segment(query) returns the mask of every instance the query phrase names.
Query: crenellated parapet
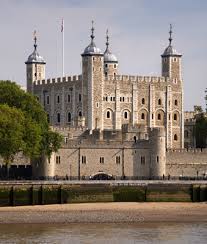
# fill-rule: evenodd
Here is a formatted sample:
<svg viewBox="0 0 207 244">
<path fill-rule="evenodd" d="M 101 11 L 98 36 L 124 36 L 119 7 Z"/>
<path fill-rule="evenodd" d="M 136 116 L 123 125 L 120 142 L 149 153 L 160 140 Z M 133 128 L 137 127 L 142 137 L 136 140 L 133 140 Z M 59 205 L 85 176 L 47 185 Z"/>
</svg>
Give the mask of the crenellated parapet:
<svg viewBox="0 0 207 244">
<path fill-rule="evenodd" d="M 69 76 L 54 78 L 45 79 L 41 80 L 34 81 L 34 85 L 47 85 L 51 84 L 64 83 L 73 82 L 77 82 L 82 80 L 82 75 L 77 75 L 73 76 Z"/>
<path fill-rule="evenodd" d="M 116 75 L 115 77 L 113 76 L 107 75 L 109 76 L 106 76 L 105 80 L 112 81 L 122 81 L 139 82 L 153 83 L 164 82 L 168 82 L 172 81 L 167 77 L 157 76 L 138 76 L 122 75 Z"/>
<path fill-rule="evenodd" d="M 184 148 L 182 149 L 169 149 L 168 148 L 167 153 L 177 153 L 175 154 L 179 153 L 181 154 L 185 153 L 189 153 L 202 154 L 202 153 L 205 154 L 207 153 L 207 148 Z"/>
</svg>

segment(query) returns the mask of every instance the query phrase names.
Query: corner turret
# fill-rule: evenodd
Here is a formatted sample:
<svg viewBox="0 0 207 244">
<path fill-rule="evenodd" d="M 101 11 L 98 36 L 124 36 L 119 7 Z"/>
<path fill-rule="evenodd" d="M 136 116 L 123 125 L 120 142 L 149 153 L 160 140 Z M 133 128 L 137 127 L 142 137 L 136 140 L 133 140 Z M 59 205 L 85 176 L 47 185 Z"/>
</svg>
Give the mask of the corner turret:
<svg viewBox="0 0 207 244">
<path fill-rule="evenodd" d="M 181 71 L 181 59 L 182 55 L 175 50 L 172 45 L 172 25 L 170 25 L 170 29 L 169 34 L 170 34 L 169 39 L 169 43 L 168 47 L 163 51 L 165 52 L 161 55 L 162 59 L 162 76 L 167 77 L 174 80 L 175 82 L 176 83 L 182 80 Z"/>
<path fill-rule="evenodd" d="M 108 31 L 107 29 L 106 36 L 106 49 L 104 53 L 104 72 L 105 76 L 109 76 L 108 75 L 112 76 L 116 76 L 117 74 L 118 65 L 118 61 L 116 57 L 109 49 L 109 36 Z"/>
<path fill-rule="evenodd" d="M 34 81 L 45 79 L 45 66 L 46 62 L 44 61 L 43 57 L 41 57 L 37 51 L 37 40 L 36 31 L 34 31 L 34 50 L 32 54 L 30 55 L 25 63 L 26 65 L 27 83 L 27 91 L 33 93 L 33 85 Z"/>
</svg>

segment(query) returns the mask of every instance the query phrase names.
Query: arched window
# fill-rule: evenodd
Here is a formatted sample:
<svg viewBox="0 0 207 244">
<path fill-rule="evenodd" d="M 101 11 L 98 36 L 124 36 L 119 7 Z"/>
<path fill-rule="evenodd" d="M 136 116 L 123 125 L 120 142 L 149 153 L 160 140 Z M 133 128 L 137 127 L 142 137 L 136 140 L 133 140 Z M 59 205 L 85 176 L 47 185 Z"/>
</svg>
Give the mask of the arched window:
<svg viewBox="0 0 207 244">
<path fill-rule="evenodd" d="M 161 99 L 158 99 L 158 105 L 161 105 Z"/>
<path fill-rule="evenodd" d="M 109 73 L 105 72 L 105 76 L 109 75 L 107 74 Z"/>
<path fill-rule="evenodd" d="M 142 98 L 142 104 L 145 104 L 145 100 L 146 99 Z"/>
<path fill-rule="evenodd" d="M 141 119 L 144 120 L 145 118 L 145 114 L 143 112 L 141 115 Z"/>
<path fill-rule="evenodd" d="M 174 120 L 177 121 L 177 114 L 174 114 Z"/>
<path fill-rule="evenodd" d="M 177 141 L 178 139 L 178 137 L 176 133 L 174 136 L 174 140 Z"/>
<path fill-rule="evenodd" d="M 111 112 L 109 111 L 108 110 L 106 116 L 109 120 L 111 117 Z"/>
<path fill-rule="evenodd" d="M 178 104 L 177 98 L 175 101 L 175 106 L 179 105 Z"/>
<path fill-rule="evenodd" d="M 82 117 L 82 112 L 80 110 L 78 115 L 80 116 L 78 117 Z"/>
<path fill-rule="evenodd" d="M 124 119 L 128 119 L 128 112 L 126 110 L 124 113 Z"/>
<path fill-rule="evenodd" d="M 57 122 L 60 123 L 60 113 L 57 113 Z"/>
<path fill-rule="evenodd" d="M 157 118 L 159 120 L 161 120 L 161 114 L 159 112 Z"/>
<path fill-rule="evenodd" d="M 71 114 L 72 113 L 68 112 L 68 118 L 67 119 L 69 124 L 71 121 Z"/>
</svg>

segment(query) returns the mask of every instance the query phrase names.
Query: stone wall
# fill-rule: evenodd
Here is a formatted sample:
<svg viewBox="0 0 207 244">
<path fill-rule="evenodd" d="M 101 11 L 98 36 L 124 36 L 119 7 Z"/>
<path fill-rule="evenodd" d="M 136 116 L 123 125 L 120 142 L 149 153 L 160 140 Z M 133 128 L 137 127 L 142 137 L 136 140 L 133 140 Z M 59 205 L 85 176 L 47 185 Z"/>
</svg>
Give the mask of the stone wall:
<svg viewBox="0 0 207 244">
<path fill-rule="evenodd" d="M 167 154 L 166 173 L 171 175 L 174 176 L 202 176 L 207 175 L 207 149 L 202 149 L 204 150 L 198 149 L 192 149 L 190 150 L 180 150 L 168 151 Z"/>
</svg>

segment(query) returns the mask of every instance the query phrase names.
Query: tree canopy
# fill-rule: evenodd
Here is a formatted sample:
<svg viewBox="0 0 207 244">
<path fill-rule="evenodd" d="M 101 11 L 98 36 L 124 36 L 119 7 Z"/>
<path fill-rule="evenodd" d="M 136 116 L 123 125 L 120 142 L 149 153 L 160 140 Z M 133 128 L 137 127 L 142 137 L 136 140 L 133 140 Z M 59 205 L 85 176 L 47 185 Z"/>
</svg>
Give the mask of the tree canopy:
<svg viewBox="0 0 207 244">
<path fill-rule="evenodd" d="M 196 147 L 199 148 L 205 148 L 207 145 L 207 119 L 202 112 L 196 119 L 196 127 L 195 125 L 196 129 L 195 131 L 196 141 Z"/>
<path fill-rule="evenodd" d="M 37 100 L 36 97 L 22 90 L 18 85 L 13 82 L 9 81 L 0 81 L 0 148 L 0 154 L 4 159 L 8 158 L 10 161 L 17 152 L 22 151 L 26 155 L 32 158 L 36 158 L 43 154 L 45 154 L 50 157 L 51 153 L 58 150 L 61 144 L 62 138 L 58 133 L 51 131 L 47 120 L 47 116 L 44 110 L 41 105 Z"/>
</svg>

